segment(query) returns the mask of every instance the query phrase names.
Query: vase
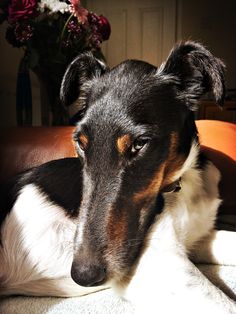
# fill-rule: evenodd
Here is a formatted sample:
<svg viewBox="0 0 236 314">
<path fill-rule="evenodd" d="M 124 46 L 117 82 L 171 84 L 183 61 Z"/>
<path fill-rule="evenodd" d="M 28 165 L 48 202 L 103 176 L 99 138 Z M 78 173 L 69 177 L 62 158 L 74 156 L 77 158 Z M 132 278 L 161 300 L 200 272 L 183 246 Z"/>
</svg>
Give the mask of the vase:
<svg viewBox="0 0 236 314">
<path fill-rule="evenodd" d="M 16 111 L 17 125 L 20 126 L 31 126 L 32 124 L 32 98 L 31 83 L 30 78 L 29 71 L 26 58 L 24 57 L 23 57 L 20 62 L 17 75 L 16 90 Z"/>
<path fill-rule="evenodd" d="M 39 67 L 33 70 L 37 77 L 39 82 L 40 92 L 41 114 L 41 121 L 43 126 L 51 126 L 68 125 L 68 115 L 66 110 L 61 104 L 59 96 L 60 94 L 60 87 L 63 75 L 65 70 L 65 66 L 59 69 L 57 68 L 53 69 L 52 67 L 49 68 Z"/>
</svg>

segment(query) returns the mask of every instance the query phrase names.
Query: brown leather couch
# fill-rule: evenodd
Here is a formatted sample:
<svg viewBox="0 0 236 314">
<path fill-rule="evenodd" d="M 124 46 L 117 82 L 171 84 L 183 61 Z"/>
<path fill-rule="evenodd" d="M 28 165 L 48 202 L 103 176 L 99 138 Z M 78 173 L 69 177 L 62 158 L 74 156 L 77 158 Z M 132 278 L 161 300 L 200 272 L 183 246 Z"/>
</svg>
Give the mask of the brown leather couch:
<svg viewBox="0 0 236 314">
<path fill-rule="evenodd" d="M 50 160 L 74 156 L 76 156 L 72 139 L 73 127 L 27 127 L 23 128 L 15 127 L 0 130 L 0 145 L 1 149 L 0 156 L 0 182 L 4 181 L 8 178 L 30 167 L 39 165 Z M 201 120 L 197 122 L 202 148 L 208 156 L 220 170 L 222 175 L 220 186 L 221 196 L 224 201 L 222 208 L 226 214 L 236 214 L 236 125 L 219 121 Z"/>
</svg>

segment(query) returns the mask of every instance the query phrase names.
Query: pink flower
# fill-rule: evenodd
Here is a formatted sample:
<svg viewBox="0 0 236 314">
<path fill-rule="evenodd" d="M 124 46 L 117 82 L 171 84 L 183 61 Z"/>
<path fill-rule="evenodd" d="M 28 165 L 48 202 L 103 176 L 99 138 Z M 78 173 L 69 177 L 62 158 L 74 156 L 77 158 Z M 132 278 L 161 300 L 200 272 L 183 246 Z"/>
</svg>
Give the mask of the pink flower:
<svg viewBox="0 0 236 314">
<path fill-rule="evenodd" d="M 81 6 L 80 0 L 70 0 L 71 4 L 71 11 L 78 19 L 81 24 L 83 24 L 87 23 L 88 10 Z"/>
<path fill-rule="evenodd" d="M 9 23 L 15 23 L 19 21 L 20 20 L 26 20 L 30 18 L 32 18 L 38 15 L 37 6 L 37 0 L 12 0 L 12 1 L 8 8 L 8 17 Z"/>
</svg>

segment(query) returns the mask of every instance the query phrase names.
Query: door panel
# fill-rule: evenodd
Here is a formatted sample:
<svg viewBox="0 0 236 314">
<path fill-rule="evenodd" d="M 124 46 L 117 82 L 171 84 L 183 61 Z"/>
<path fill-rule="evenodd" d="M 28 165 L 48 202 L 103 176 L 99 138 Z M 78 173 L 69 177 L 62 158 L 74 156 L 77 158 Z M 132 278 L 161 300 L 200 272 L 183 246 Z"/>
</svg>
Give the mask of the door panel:
<svg viewBox="0 0 236 314">
<path fill-rule="evenodd" d="M 113 0 L 87 0 L 87 8 L 99 14 L 105 15 L 110 20 L 112 32 L 109 41 L 104 43 L 102 49 L 109 65 L 113 66 L 128 58 L 141 59 L 156 65 L 160 65 L 167 56 L 176 39 L 176 0 L 132 0 L 128 1 L 122 0 L 117 1 Z"/>
</svg>

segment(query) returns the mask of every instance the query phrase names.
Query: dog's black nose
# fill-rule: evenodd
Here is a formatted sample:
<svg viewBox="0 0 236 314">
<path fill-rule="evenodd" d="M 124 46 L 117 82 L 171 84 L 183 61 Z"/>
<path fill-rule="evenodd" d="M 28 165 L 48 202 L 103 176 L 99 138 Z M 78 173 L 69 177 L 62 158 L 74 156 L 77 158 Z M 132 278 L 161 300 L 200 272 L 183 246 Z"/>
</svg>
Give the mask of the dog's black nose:
<svg viewBox="0 0 236 314">
<path fill-rule="evenodd" d="M 104 266 L 100 265 L 80 264 L 73 262 L 71 270 L 71 276 L 74 281 L 79 285 L 87 287 L 96 286 L 100 285 L 104 283 L 106 278 L 106 269 Z"/>
</svg>

